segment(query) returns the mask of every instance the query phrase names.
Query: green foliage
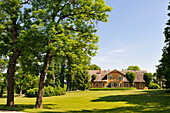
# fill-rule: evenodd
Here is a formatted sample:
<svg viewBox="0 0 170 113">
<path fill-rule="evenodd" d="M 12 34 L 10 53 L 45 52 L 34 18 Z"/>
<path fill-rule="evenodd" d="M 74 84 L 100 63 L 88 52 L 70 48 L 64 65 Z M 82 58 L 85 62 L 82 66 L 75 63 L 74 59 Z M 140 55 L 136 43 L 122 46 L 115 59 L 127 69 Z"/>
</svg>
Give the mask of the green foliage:
<svg viewBox="0 0 170 113">
<path fill-rule="evenodd" d="M 141 69 L 137 66 L 132 66 L 134 65 L 130 66 L 126 69 L 129 70 L 139 70 Z"/>
<path fill-rule="evenodd" d="M 88 90 L 93 91 L 103 91 L 116 90 L 135 90 L 137 88 L 91 88 Z"/>
<path fill-rule="evenodd" d="M 134 81 L 136 78 L 136 74 L 133 72 L 127 72 L 126 75 L 126 77 L 129 82 L 131 87 L 133 86 L 134 82 Z"/>
<path fill-rule="evenodd" d="M 30 89 L 26 91 L 26 96 L 29 97 L 36 97 L 38 94 L 38 88 L 32 88 L 34 89 Z"/>
<path fill-rule="evenodd" d="M 160 75 L 160 79 L 161 77 L 165 79 L 166 88 L 169 90 L 170 90 L 170 75 L 169 77 L 170 73 L 170 18 L 166 24 L 167 25 L 165 29 L 164 28 L 165 42 L 164 40 L 165 45 L 162 50 L 163 51 L 162 58 L 160 61 L 160 65 L 156 66 L 158 67 L 158 72 L 159 70 L 158 74 Z M 170 4 L 169 2 L 168 11 L 170 11 Z M 170 13 L 168 13 L 169 18 L 170 17 Z"/>
<path fill-rule="evenodd" d="M 93 65 L 90 65 L 89 70 L 99 70 L 101 68 L 95 64 L 91 64 Z"/>
<path fill-rule="evenodd" d="M 61 95 L 65 95 L 66 93 L 66 88 L 56 87 L 55 90 L 55 95 L 57 96 Z"/>
<path fill-rule="evenodd" d="M 55 91 L 54 87 L 48 86 L 49 87 L 44 87 L 44 91 L 43 96 L 45 97 L 54 96 L 55 95 Z"/>
<path fill-rule="evenodd" d="M 160 86 L 158 84 L 154 83 L 151 82 L 148 86 L 148 89 L 160 89 Z"/>
<path fill-rule="evenodd" d="M 49 86 L 48 87 L 44 87 L 44 91 L 43 95 L 44 97 L 55 96 L 56 95 L 57 96 L 66 94 L 66 90 L 64 88 L 58 87 L 54 87 L 56 88 Z M 38 93 L 38 88 L 32 88 L 34 89 L 30 89 L 26 91 L 26 96 L 29 97 L 37 97 Z"/>
<path fill-rule="evenodd" d="M 152 73 L 144 73 L 143 79 L 145 80 L 146 84 L 147 88 L 153 79 L 153 77 Z"/>
<path fill-rule="evenodd" d="M 78 70 L 76 75 L 76 79 L 77 85 L 79 90 L 83 90 L 83 91 L 89 88 L 90 88 L 90 81 L 89 80 L 90 78 L 87 71 L 82 69 L 83 70 Z"/>
<path fill-rule="evenodd" d="M 97 75 L 93 74 L 91 77 L 91 82 L 94 82 L 95 79 L 96 81 Z"/>
</svg>

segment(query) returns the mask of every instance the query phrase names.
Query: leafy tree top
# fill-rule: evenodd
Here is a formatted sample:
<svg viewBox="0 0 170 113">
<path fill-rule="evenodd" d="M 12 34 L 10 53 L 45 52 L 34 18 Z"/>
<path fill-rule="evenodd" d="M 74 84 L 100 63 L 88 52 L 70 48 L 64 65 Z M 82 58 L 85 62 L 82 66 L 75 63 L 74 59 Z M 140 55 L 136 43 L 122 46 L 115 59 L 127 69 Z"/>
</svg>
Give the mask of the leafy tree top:
<svg viewBox="0 0 170 113">
<path fill-rule="evenodd" d="M 90 69 L 88 70 L 99 70 L 101 68 L 95 64 L 91 64 L 93 65 L 90 65 Z"/>
<path fill-rule="evenodd" d="M 126 75 L 126 77 L 132 87 L 133 83 L 134 85 L 134 81 L 136 78 L 136 74 L 133 72 L 127 72 Z"/>
<path fill-rule="evenodd" d="M 127 70 L 139 70 L 141 69 L 137 66 L 134 66 L 132 65 L 128 67 Z"/>
</svg>

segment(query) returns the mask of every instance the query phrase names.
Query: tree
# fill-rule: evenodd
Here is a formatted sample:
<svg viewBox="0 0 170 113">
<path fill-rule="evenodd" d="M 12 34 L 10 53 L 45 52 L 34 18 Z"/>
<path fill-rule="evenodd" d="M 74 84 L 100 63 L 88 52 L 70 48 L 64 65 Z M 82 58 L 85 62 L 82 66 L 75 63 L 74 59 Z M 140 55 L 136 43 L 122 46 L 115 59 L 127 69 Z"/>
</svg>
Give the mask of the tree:
<svg viewBox="0 0 170 113">
<path fill-rule="evenodd" d="M 87 71 L 85 70 L 78 70 L 77 73 L 76 77 L 76 81 L 78 85 L 78 89 L 80 90 L 84 90 L 83 91 L 89 88 L 90 86 L 89 78 L 90 80 L 90 78 Z"/>
<path fill-rule="evenodd" d="M 5 69 L 7 69 L 8 59 L 4 56 L 2 57 L 0 57 L 0 87 L 1 91 L 0 92 L 0 97 L 3 97 L 3 93 L 5 88 L 6 88 L 7 82 L 7 74 L 5 73 Z"/>
<path fill-rule="evenodd" d="M 134 65 L 130 66 L 126 69 L 129 70 L 139 70 L 141 69 L 137 66 L 132 66 Z"/>
<path fill-rule="evenodd" d="M 170 73 L 170 18 L 166 24 L 168 26 L 164 29 L 165 41 L 164 40 L 165 46 L 163 48 L 163 52 L 162 57 L 160 61 L 160 65 L 158 65 L 158 67 L 159 73 L 157 73 L 167 81 L 165 81 L 166 87 L 169 91 L 170 89 L 170 75 L 169 77 Z M 170 4 L 168 7 L 168 10 L 170 10 Z M 168 16 L 170 16 L 170 13 L 168 13 Z"/>
<path fill-rule="evenodd" d="M 101 68 L 95 64 L 91 64 L 93 65 L 90 65 L 90 69 L 88 70 L 99 70 Z"/>
<path fill-rule="evenodd" d="M 15 69 L 17 62 L 18 57 L 24 53 L 22 53 L 28 46 L 30 41 L 35 40 L 33 39 L 28 38 L 30 37 L 25 38 L 26 34 L 29 36 L 28 34 L 31 34 L 31 30 L 30 33 L 28 30 L 32 29 L 31 24 L 32 26 L 32 22 L 31 10 L 30 8 L 24 8 L 25 4 L 30 4 L 30 0 L 2 0 L 4 1 L 0 1 L 0 42 L 0 54 L 1 56 L 4 55 L 9 57 L 9 62 L 7 72 L 7 82 L 8 80 L 7 89 L 7 106 L 13 107 L 14 105 L 14 75 L 16 71 Z"/>
<path fill-rule="evenodd" d="M 45 26 L 40 30 L 43 30 L 43 33 L 41 37 L 46 37 L 46 40 L 44 40 L 46 44 L 42 54 L 40 55 L 44 55 L 43 60 L 43 65 L 40 76 L 39 90 L 36 102 L 36 108 L 42 108 L 42 99 L 44 88 L 45 76 L 49 66 L 52 58 L 56 56 L 61 55 L 66 56 L 70 64 L 69 67 L 69 74 L 72 79 L 72 71 L 71 67 L 73 66 L 71 60 L 69 60 L 69 58 L 73 59 L 74 57 L 82 55 L 83 56 L 79 59 L 83 61 L 84 56 L 88 56 L 87 57 L 95 55 L 98 48 L 96 44 L 99 40 L 95 33 L 98 31 L 95 28 L 95 23 L 98 21 L 107 22 L 108 14 L 107 16 L 106 12 L 110 12 L 112 8 L 106 5 L 105 4 L 104 0 L 60 0 L 56 1 L 52 0 L 48 0 L 36 1 L 36 0 L 32 3 L 34 9 L 33 13 L 32 13 L 35 19 L 33 20 L 37 21 L 40 20 L 40 22 L 35 25 L 34 24 L 34 28 L 38 28 L 40 26 Z M 69 81 L 72 82 L 71 78 Z"/>
<path fill-rule="evenodd" d="M 94 81 L 94 79 L 95 81 L 97 77 L 94 73 L 91 77 L 91 81 L 93 84 Z"/>
<path fill-rule="evenodd" d="M 133 72 L 127 72 L 126 75 L 126 77 L 130 84 L 130 87 L 132 87 L 134 83 L 134 81 L 136 78 L 136 74 Z"/>
<path fill-rule="evenodd" d="M 147 88 L 153 79 L 153 77 L 152 73 L 144 73 L 143 79 L 145 80 L 146 84 Z"/>
</svg>

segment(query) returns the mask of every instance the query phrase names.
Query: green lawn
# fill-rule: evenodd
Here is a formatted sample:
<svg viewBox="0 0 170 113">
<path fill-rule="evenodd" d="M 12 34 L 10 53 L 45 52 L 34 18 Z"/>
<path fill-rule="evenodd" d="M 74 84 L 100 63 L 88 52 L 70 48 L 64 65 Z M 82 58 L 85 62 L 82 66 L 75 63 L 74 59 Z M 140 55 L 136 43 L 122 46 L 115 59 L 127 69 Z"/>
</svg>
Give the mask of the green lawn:
<svg viewBox="0 0 170 113">
<path fill-rule="evenodd" d="M 138 113 L 149 113 L 156 112 L 170 113 L 170 94 L 164 92 L 166 91 L 162 90 L 131 90 L 119 91 L 115 90 L 117 91 L 88 91 L 82 92 L 84 91 L 78 92 L 74 92 L 66 93 L 68 94 L 62 96 L 44 97 L 43 100 L 43 109 L 35 109 L 34 106 L 36 99 L 36 98 L 19 97 L 15 97 L 15 107 L 10 110 L 15 110 L 29 112 L 54 113 L 52 112 L 96 112 L 96 113 L 100 112 L 104 112 L 125 113 L 133 113 L 131 112 Z M 0 98 L 0 108 L 1 110 L 10 109 L 8 108 L 4 107 L 6 102 L 6 98 Z"/>
</svg>

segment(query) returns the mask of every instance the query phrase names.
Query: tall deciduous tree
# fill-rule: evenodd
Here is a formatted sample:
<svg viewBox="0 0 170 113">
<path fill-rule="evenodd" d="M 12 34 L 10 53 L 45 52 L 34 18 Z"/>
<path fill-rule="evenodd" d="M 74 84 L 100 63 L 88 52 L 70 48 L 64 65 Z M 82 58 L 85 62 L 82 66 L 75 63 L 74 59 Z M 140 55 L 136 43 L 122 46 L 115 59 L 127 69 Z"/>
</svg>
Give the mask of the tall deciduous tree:
<svg viewBox="0 0 170 113">
<path fill-rule="evenodd" d="M 127 72 L 126 75 L 126 77 L 130 84 L 130 87 L 132 87 L 134 83 L 134 81 L 136 78 L 136 74 L 133 72 Z"/>
<path fill-rule="evenodd" d="M 141 69 L 137 66 L 135 66 L 131 65 L 133 66 L 128 66 L 127 70 L 139 70 Z"/>
<path fill-rule="evenodd" d="M 160 65 L 158 67 L 159 71 L 158 75 L 159 73 L 161 77 L 164 77 L 166 86 L 166 88 L 170 90 L 170 18 L 166 24 L 168 26 L 164 29 L 165 41 L 164 40 L 165 46 L 164 45 L 163 50 L 162 59 L 160 61 Z M 170 10 L 170 4 L 168 7 L 168 10 Z M 170 17 L 170 13 L 168 13 L 169 18 Z"/>
<path fill-rule="evenodd" d="M 153 79 L 153 77 L 152 73 L 144 73 L 143 79 L 145 80 L 146 84 L 147 88 Z"/>
<path fill-rule="evenodd" d="M 21 53 L 28 42 L 27 43 L 26 41 L 24 45 L 24 39 L 25 34 L 28 29 L 31 29 L 31 25 L 30 12 L 29 8 L 23 8 L 24 6 L 24 4 L 29 4 L 30 0 L 2 0 L 4 1 L 0 1 L 0 43 L 0 54 L 7 55 L 9 56 L 9 63 L 7 71 L 7 82 L 8 80 L 7 89 L 7 106 L 14 106 L 14 75 L 16 71 L 15 69 L 17 62 L 17 60 L 21 54 Z"/>
<path fill-rule="evenodd" d="M 66 56 L 69 63 L 69 72 L 70 76 L 72 76 L 72 71 L 71 67 L 73 66 L 71 60 L 79 54 L 86 56 L 94 56 L 98 47 L 96 45 L 99 39 L 96 35 L 97 30 L 95 29 L 95 25 L 98 21 L 107 22 L 108 14 L 107 16 L 106 12 L 110 12 L 112 8 L 106 5 L 104 1 L 105 0 L 44 0 L 38 1 L 40 0 L 34 0 L 33 5 L 33 16 L 34 16 L 36 20 L 40 20 L 40 22 L 33 26 L 36 28 L 40 26 L 44 26 L 41 30 L 43 29 L 45 34 L 46 40 L 45 39 L 46 43 L 44 50 L 43 68 L 42 68 L 40 76 L 40 79 L 38 95 L 36 102 L 36 107 L 38 108 L 42 108 L 42 99 L 44 88 L 45 76 L 46 74 L 52 58 L 53 57 L 57 56 L 58 54 Z M 71 77 L 70 82 L 72 82 L 72 77 Z M 84 57 L 82 57 L 81 59 L 82 61 Z"/>
</svg>

